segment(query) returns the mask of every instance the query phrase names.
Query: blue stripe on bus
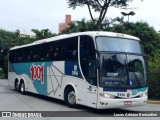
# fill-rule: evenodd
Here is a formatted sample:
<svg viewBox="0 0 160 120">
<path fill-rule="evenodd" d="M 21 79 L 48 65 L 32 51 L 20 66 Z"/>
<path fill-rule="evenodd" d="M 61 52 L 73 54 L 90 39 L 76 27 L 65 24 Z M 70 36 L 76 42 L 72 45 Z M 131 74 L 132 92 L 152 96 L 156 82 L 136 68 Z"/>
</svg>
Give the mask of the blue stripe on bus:
<svg viewBox="0 0 160 120">
<path fill-rule="evenodd" d="M 53 67 L 56 67 L 54 66 L 53 65 L 53 62 L 31 62 L 29 63 L 14 63 L 13 66 L 14 70 L 17 75 L 21 75 L 24 74 L 28 76 L 33 83 L 34 87 L 36 90 L 38 94 L 47 95 L 47 67 L 53 66 Z M 65 61 L 64 64 L 64 74 L 67 75 L 76 77 L 81 78 L 82 78 L 82 77 L 79 67 L 78 62 L 74 61 Z M 42 83 L 42 77 L 42 73 L 39 73 L 42 71 L 40 71 L 42 67 L 44 68 L 42 70 L 44 71 L 43 75 L 44 75 L 43 77 L 44 83 Z M 63 71 L 60 71 L 59 68 L 55 68 L 57 69 L 61 72 L 63 73 Z M 36 74 L 37 75 L 33 76 L 33 71 L 35 75 Z M 38 80 L 38 76 L 40 77 Z M 38 71 L 38 73 L 35 72 Z M 56 65 L 56 62 L 55 63 Z"/>
<path fill-rule="evenodd" d="M 43 95 L 47 95 L 47 80 L 46 82 L 47 78 L 47 67 L 52 63 L 50 62 L 36 62 L 34 63 L 17 63 L 13 64 L 14 69 L 16 74 L 20 75 L 24 74 L 28 76 L 30 79 L 31 80 L 33 81 L 33 84 L 38 93 Z M 44 67 L 44 75 L 43 73 L 44 77 L 44 83 L 42 83 L 42 78 L 38 79 L 36 76 L 34 80 L 32 80 L 32 76 L 33 77 L 31 73 L 31 67 L 34 66 L 41 66 L 43 65 Z"/>
</svg>

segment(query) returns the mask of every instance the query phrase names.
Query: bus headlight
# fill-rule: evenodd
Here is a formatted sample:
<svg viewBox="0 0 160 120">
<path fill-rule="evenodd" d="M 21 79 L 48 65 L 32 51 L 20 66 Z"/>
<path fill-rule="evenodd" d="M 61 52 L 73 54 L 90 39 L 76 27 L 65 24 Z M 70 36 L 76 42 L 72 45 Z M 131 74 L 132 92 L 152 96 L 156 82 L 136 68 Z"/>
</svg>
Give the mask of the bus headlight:
<svg viewBox="0 0 160 120">
<path fill-rule="evenodd" d="M 148 95 L 148 93 L 146 92 L 144 93 L 143 93 L 139 96 L 143 97 L 147 97 Z"/>
<path fill-rule="evenodd" d="M 104 93 L 99 93 L 99 94 L 102 98 L 113 99 L 115 96 Z"/>
</svg>

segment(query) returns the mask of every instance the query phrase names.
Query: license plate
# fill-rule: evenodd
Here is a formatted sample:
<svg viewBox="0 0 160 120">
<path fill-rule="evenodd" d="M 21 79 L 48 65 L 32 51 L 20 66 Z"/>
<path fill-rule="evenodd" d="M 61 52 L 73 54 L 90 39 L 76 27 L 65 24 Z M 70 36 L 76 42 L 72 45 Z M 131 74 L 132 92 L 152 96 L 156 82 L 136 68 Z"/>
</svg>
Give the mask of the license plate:
<svg viewBox="0 0 160 120">
<path fill-rule="evenodd" d="M 126 101 L 125 100 L 124 105 L 132 105 L 132 101 Z"/>
</svg>

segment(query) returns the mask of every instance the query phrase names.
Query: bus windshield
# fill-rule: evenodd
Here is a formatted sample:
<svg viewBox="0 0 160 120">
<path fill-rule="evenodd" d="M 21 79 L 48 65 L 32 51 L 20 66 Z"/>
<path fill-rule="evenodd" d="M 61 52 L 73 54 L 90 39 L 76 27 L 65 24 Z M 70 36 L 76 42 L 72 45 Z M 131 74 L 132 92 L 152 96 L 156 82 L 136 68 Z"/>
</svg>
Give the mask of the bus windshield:
<svg viewBox="0 0 160 120">
<path fill-rule="evenodd" d="M 143 56 L 134 55 L 116 54 L 112 53 L 114 54 L 101 54 L 100 56 L 101 61 L 100 66 L 100 86 L 109 87 L 116 87 L 114 86 L 121 87 L 142 87 L 146 86 L 146 80 L 147 78 L 146 73 L 146 69 L 145 62 Z"/>
<path fill-rule="evenodd" d="M 144 87 L 146 86 L 146 82 L 147 76 L 145 62 L 144 57 L 142 54 L 141 46 L 138 40 L 133 40 L 118 38 L 101 37 L 97 37 L 96 41 L 98 49 L 100 52 L 100 82 L 99 82 L 101 87 L 115 87 L 119 88 L 121 87 L 125 88 Z"/>
<path fill-rule="evenodd" d="M 99 51 L 112 51 L 125 52 L 136 53 L 140 53 L 140 54 L 142 53 L 141 46 L 138 40 L 133 40 L 120 38 L 104 37 L 97 37 L 96 40 L 97 46 Z"/>
</svg>

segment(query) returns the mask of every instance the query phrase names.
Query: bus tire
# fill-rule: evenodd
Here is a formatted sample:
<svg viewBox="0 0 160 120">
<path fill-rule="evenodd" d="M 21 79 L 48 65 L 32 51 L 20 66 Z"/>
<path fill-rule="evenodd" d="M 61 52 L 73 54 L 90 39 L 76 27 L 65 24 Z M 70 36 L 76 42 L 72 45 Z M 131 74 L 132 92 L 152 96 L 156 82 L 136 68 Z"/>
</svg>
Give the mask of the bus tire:
<svg viewBox="0 0 160 120">
<path fill-rule="evenodd" d="M 25 85 L 24 81 L 21 81 L 20 83 L 19 90 L 21 94 L 25 95 L 26 93 L 25 89 Z"/>
<path fill-rule="evenodd" d="M 72 108 L 75 107 L 76 107 L 76 94 L 73 88 L 71 87 L 70 87 L 66 89 L 65 94 L 65 101 L 68 106 Z"/>
<path fill-rule="evenodd" d="M 17 79 L 15 82 L 15 91 L 19 91 L 19 83 Z"/>
</svg>

